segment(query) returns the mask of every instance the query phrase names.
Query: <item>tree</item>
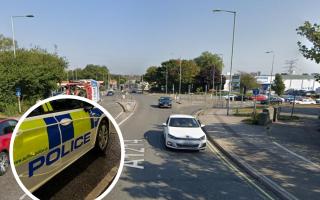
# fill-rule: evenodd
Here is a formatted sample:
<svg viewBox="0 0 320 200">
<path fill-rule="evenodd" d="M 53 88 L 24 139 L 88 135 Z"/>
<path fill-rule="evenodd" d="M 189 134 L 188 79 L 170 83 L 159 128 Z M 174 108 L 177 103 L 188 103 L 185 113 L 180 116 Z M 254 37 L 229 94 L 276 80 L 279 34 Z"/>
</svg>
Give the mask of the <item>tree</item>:
<svg viewBox="0 0 320 200">
<path fill-rule="evenodd" d="M 12 41 L 12 39 L 4 36 L 5 35 L 0 34 L 0 51 L 7 51 L 12 50 L 13 46 Z M 17 43 L 15 40 L 15 44 L 17 48 Z"/>
<path fill-rule="evenodd" d="M 0 51 L 0 112 L 4 111 L 5 106 L 16 103 L 15 91 L 17 87 L 21 88 L 22 97 L 22 101 L 27 101 L 31 104 L 35 103 L 35 100 L 45 98 L 51 95 L 51 91 L 57 88 L 57 84 L 63 80 L 64 71 L 67 67 L 68 63 L 65 59 L 54 54 L 51 54 L 42 49 L 36 48 L 30 50 L 22 49 L 17 49 L 17 55 L 14 59 L 11 51 Z"/>
<path fill-rule="evenodd" d="M 223 86 L 225 82 L 225 78 L 223 76 L 223 82 L 221 82 L 221 75 L 223 67 L 223 62 L 221 58 L 218 54 L 213 54 L 207 51 L 202 53 L 199 57 L 195 58 L 194 60 L 196 63 L 200 68 L 199 74 L 197 78 L 197 86 L 203 87 L 207 84 L 211 89 L 212 87 L 212 76 L 214 73 L 214 78 L 215 88 L 219 87 L 220 89 L 220 85 Z"/>
<path fill-rule="evenodd" d="M 282 76 L 279 74 L 277 74 L 276 73 L 274 82 L 271 87 L 272 89 L 273 90 L 274 90 L 276 94 L 280 96 L 280 95 L 284 94 L 285 86 L 284 82 L 283 81 Z"/>
<path fill-rule="evenodd" d="M 254 88 L 258 88 L 259 87 L 259 83 L 258 85 L 256 78 L 251 74 L 242 72 L 241 74 L 240 83 L 240 91 L 243 91 L 244 96 L 245 95 L 247 90 L 254 89 Z M 245 90 L 243 89 L 246 88 Z"/>
<path fill-rule="evenodd" d="M 297 42 L 300 51 L 305 58 L 313 60 L 318 64 L 320 63 L 320 25 L 316 24 L 316 23 L 312 25 L 309 21 L 305 21 L 305 23 L 301 26 L 299 26 L 296 30 L 298 35 L 300 35 L 307 38 L 309 42 L 311 42 L 313 46 L 309 48 L 305 45 L 303 44 L 299 41 Z"/>
<path fill-rule="evenodd" d="M 107 67 L 103 65 L 101 66 L 102 65 L 87 64 L 85 68 L 79 71 L 80 70 L 76 69 L 77 71 L 77 78 L 80 79 L 88 79 L 101 80 L 105 81 L 106 80 L 109 73 L 109 71 Z M 69 79 L 71 78 L 69 75 Z"/>
<path fill-rule="evenodd" d="M 145 78 L 143 79 L 149 82 L 156 82 L 157 78 L 157 73 L 158 67 L 156 66 L 151 66 L 146 70 L 146 74 L 143 77 Z"/>
</svg>

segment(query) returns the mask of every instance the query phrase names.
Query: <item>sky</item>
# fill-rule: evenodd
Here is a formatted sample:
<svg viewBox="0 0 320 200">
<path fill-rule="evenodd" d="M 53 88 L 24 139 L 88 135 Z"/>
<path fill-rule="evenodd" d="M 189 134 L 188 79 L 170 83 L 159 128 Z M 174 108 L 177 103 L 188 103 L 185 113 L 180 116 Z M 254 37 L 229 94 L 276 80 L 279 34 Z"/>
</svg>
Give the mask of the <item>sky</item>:
<svg viewBox="0 0 320 200">
<path fill-rule="evenodd" d="M 286 60 L 298 59 L 296 74 L 320 72 L 320 65 L 304 58 L 298 50 L 297 41 L 308 42 L 303 38 L 297 35 L 295 29 L 307 20 L 313 23 L 320 23 L 320 1 L 316 0 L 267 0 L 161 0 L 119 0 L 115 1 L 107 0 L 81 0 L 73 1 L 57 0 L 53 1 L 37 0 L 1 0 L 0 33 L 12 38 L 10 16 L 33 14 L 35 18 L 14 18 L 15 37 L 20 47 L 29 48 L 36 45 L 53 53 L 55 44 L 59 55 L 65 57 L 69 63 L 69 69 L 82 68 L 89 64 L 106 65 L 112 73 L 129 74 L 143 74 L 149 66 L 159 66 L 163 61 L 173 58 L 192 59 L 207 51 L 222 55 L 225 64 L 224 73 L 230 70 L 231 44 L 232 37 L 233 15 L 229 13 L 212 13 L 213 8 L 237 11 L 236 22 L 233 67 L 233 72 L 241 71 L 252 72 L 260 71 L 264 74 L 270 74 L 273 55 L 264 53 L 271 50 L 275 52 L 274 72 L 285 72 Z"/>
</svg>

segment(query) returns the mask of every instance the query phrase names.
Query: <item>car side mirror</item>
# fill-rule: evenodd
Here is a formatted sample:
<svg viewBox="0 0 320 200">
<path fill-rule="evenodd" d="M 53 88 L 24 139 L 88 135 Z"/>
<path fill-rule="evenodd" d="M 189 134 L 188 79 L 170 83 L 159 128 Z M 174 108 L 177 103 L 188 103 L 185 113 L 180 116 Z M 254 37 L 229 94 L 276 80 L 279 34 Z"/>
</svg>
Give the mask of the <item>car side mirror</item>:
<svg viewBox="0 0 320 200">
<path fill-rule="evenodd" d="M 92 110 L 93 106 L 84 106 L 84 111 L 86 112 L 90 112 Z"/>
<path fill-rule="evenodd" d="M 202 129 L 204 127 L 206 126 L 203 124 L 200 125 Z"/>
<path fill-rule="evenodd" d="M 167 126 L 167 124 L 165 123 L 161 124 L 164 126 Z"/>
</svg>

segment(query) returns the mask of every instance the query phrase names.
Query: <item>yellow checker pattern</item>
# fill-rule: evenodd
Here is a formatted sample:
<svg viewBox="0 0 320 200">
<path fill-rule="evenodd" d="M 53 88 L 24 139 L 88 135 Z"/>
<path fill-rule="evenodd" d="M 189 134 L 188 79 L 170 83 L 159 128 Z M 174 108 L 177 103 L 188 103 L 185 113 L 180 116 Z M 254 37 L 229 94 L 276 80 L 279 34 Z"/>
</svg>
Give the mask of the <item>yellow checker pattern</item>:
<svg viewBox="0 0 320 200">
<path fill-rule="evenodd" d="M 15 165 L 19 165 L 31 159 L 41 152 L 39 151 L 45 151 L 49 149 L 48 137 L 46 133 L 47 131 L 47 126 L 43 119 L 34 119 L 30 120 L 26 119 L 21 125 L 19 128 L 19 134 L 15 137 L 14 142 L 13 153 L 13 157 Z"/>
</svg>

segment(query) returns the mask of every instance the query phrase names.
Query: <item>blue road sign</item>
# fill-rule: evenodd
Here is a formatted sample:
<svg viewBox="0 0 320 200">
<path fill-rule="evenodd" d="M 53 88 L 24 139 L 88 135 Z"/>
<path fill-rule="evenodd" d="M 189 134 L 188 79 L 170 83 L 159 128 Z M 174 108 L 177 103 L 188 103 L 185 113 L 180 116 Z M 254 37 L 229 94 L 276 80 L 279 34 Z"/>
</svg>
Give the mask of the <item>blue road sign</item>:
<svg viewBox="0 0 320 200">
<path fill-rule="evenodd" d="M 21 89 L 22 88 L 18 87 L 16 89 L 16 96 L 19 97 L 21 96 Z"/>
<path fill-rule="evenodd" d="M 253 89 L 253 93 L 255 96 L 259 95 L 259 89 Z"/>
</svg>

